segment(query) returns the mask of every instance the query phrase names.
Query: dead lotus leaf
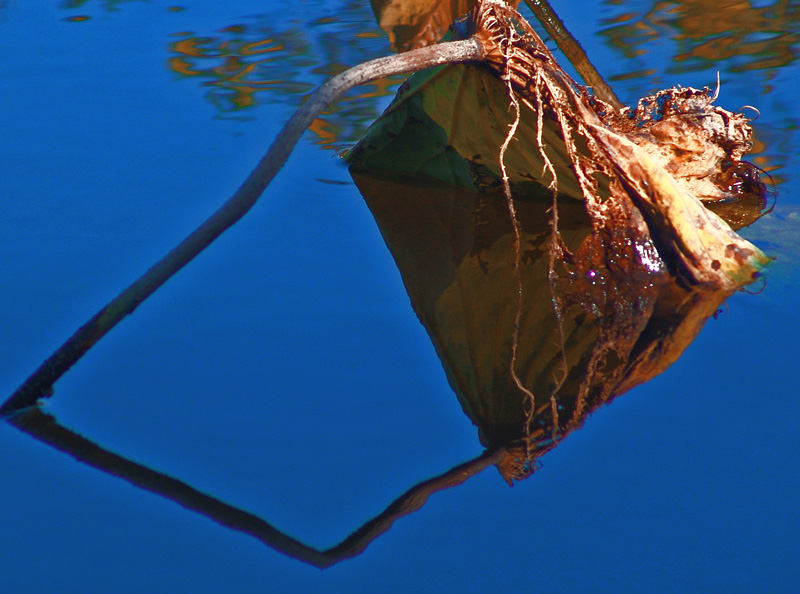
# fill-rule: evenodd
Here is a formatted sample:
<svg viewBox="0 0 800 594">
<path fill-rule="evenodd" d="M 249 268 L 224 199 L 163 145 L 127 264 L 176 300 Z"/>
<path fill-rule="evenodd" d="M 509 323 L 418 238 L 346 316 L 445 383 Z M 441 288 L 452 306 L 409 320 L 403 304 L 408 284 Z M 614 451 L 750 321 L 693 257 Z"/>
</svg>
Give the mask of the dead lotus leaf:
<svg viewBox="0 0 800 594">
<path fill-rule="evenodd" d="M 379 25 L 387 35 L 394 51 L 403 52 L 433 44 L 441 40 L 454 20 L 472 10 L 476 0 L 370 0 Z M 516 6 L 520 0 L 510 0 L 509 4 Z"/>
<path fill-rule="evenodd" d="M 710 90 L 674 88 L 643 99 L 635 109 L 614 110 L 569 78 L 522 16 L 497 0 L 477 2 L 470 25 L 488 53 L 487 63 L 447 66 L 414 75 L 389 108 L 347 156 L 353 174 L 398 265 L 415 309 L 428 332 L 465 412 L 479 428 L 483 445 L 508 452 L 500 468 L 506 480 L 520 479 L 533 471 L 536 459 L 582 423 L 593 410 L 664 370 L 680 356 L 718 306 L 732 293 L 752 282 L 769 259 L 702 202 L 741 201 L 741 208 L 727 211 L 737 223 L 758 219 L 765 199 L 756 169 L 740 159 L 750 148 L 751 129 L 746 118 L 714 106 Z"/>
<path fill-rule="evenodd" d="M 480 189 L 499 187 L 504 176 L 517 188 L 532 183 L 584 201 L 588 212 L 598 225 L 611 225 L 609 205 L 628 196 L 643 213 L 661 255 L 672 271 L 687 282 L 734 292 L 753 281 L 769 259 L 702 204 L 701 200 L 729 200 L 744 193 L 763 193 L 756 168 L 740 160 L 751 146 L 751 130 L 746 117 L 715 106 L 709 90 L 674 88 L 642 100 L 636 109 L 619 111 L 591 96 L 565 73 L 530 25 L 514 10 L 498 0 L 478 1 L 472 14 L 473 29 L 488 53 L 486 65 L 453 65 L 414 75 L 393 103 L 346 158 L 356 171 L 410 180 L 425 180 Z M 514 120 L 515 111 L 520 115 L 514 138 L 500 160 L 499 151 Z"/>
</svg>

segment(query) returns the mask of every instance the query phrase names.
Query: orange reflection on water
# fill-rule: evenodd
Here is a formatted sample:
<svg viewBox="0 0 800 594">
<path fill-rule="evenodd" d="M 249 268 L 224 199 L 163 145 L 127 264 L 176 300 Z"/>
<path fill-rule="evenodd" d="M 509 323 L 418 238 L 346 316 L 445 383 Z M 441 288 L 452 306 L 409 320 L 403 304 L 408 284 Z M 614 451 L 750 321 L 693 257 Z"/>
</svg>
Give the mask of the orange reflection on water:
<svg viewBox="0 0 800 594">
<path fill-rule="evenodd" d="M 603 32 L 613 45 L 623 50 L 626 56 L 632 57 L 646 52 L 641 46 L 656 39 L 673 38 L 679 49 L 673 59 L 686 64 L 673 69 L 682 71 L 704 69 L 713 63 L 730 60 L 730 71 L 757 70 L 784 66 L 794 61 L 798 55 L 797 46 L 800 41 L 800 7 L 795 0 L 778 0 L 766 6 L 754 6 L 750 1 L 730 0 L 719 2 L 708 2 L 704 0 L 669 0 L 657 2 L 645 13 L 629 12 L 607 20 L 605 24 L 612 25 Z"/>
<path fill-rule="evenodd" d="M 331 144 L 335 142 L 338 136 L 336 127 L 324 118 L 317 118 L 311 124 L 308 129 L 318 136 L 320 141 L 319 143 L 323 145 Z"/>
<path fill-rule="evenodd" d="M 294 95 L 308 91 L 311 85 L 299 85 L 278 77 L 266 76 L 270 71 L 266 66 L 277 58 L 285 58 L 288 51 L 286 43 L 269 36 L 252 41 L 241 38 L 248 28 L 244 25 L 233 25 L 220 30 L 218 36 L 196 36 L 191 33 L 178 33 L 186 37 L 170 44 L 168 49 L 172 55 L 167 62 L 170 70 L 184 77 L 199 77 L 207 79 L 203 85 L 218 88 L 209 98 L 218 105 L 223 112 L 250 107 L 257 103 L 255 94 L 261 91 L 274 88 L 282 93 Z M 302 49 L 302 43 L 300 48 L 293 47 L 294 53 Z"/>
<path fill-rule="evenodd" d="M 222 117 L 238 116 L 263 102 L 258 96 L 269 91 L 269 103 L 282 102 L 295 107 L 301 103 L 302 97 L 329 78 L 358 63 L 388 53 L 388 46 L 367 4 L 346 6 L 342 14 L 332 17 L 317 18 L 306 27 L 297 27 L 295 22 L 282 29 L 265 16 L 220 28 L 208 35 L 189 31 L 177 32 L 168 47 L 167 67 L 182 78 L 196 78 L 207 90 L 205 97 L 215 105 Z M 330 108 L 311 128 L 320 145 L 337 150 L 353 144 L 380 112 L 373 98 L 393 95 L 401 78 L 375 81 L 352 91 Z M 343 38 L 353 40 L 348 44 L 330 43 Z"/>
</svg>

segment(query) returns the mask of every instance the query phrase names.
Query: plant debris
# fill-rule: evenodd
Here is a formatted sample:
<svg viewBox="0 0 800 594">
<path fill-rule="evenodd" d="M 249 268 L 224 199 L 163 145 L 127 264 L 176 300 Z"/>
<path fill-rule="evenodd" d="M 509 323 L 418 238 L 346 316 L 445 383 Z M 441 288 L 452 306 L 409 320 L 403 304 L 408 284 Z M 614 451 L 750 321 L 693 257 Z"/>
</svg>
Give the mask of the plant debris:
<svg viewBox="0 0 800 594">
<path fill-rule="evenodd" d="M 636 108 L 613 109 L 570 78 L 521 15 L 499 0 L 478 1 L 467 27 L 488 51 L 487 63 L 445 66 L 412 76 L 393 103 L 346 158 L 400 268 L 415 309 L 430 334 L 464 410 L 479 427 L 483 444 L 509 452 L 500 468 L 507 481 L 522 478 L 536 468 L 536 459 L 584 421 L 593 409 L 659 373 L 675 361 L 726 297 L 756 280 L 769 258 L 705 205 L 740 204 L 740 209 L 726 209 L 730 220 L 752 222 L 762 211 L 766 192 L 755 167 L 741 160 L 752 146 L 749 119 L 714 105 L 717 92 L 676 87 L 640 100 Z M 388 188 L 399 183 L 400 195 Z"/>
</svg>

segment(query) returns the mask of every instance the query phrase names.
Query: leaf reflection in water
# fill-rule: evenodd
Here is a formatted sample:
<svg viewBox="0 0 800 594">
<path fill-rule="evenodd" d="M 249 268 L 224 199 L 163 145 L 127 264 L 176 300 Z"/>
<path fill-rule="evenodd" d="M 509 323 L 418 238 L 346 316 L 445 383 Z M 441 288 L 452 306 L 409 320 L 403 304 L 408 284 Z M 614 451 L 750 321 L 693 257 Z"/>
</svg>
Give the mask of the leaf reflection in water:
<svg viewBox="0 0 800 594">
<path fill-rule="evenodd" d="M 538 397 L 532 419 L 525 396 L 509 374 L 517 303 L 513 234 L 504 196 L 498 192 L 477 193 L 457 188 L 441 188 L 389 181 L 354 174 L 354 179 L 367 202 L 396 261 L 415 310 L 427 330 L 466 415 L 476 424 L 484 447 L 507 450 L 498 468 L 507 480 L 522 478 L 535 468 L 535 460 L 585 421 L 594 409 L 667 369 L 681 354 L 730 293 L 722 290 L 687 287 L 667 270 L 646 231 L 632 225 L 616 233 L 605 229 L 595 232 L 582 202 L 562 196 L 559 200 L 559 228 L 565 245 L 574 255 L 573 262 L 558 269 L 557 298 L 562 305 L 560 319 L 554 312 L 550 286 L 549 253 L 551 201 L 535 195 L 519 196 L 516 202 L 517 219 L 522 229 L 521 254 L 522 297 L 516 370 L 525 386 Z M 567 379 L 556 389 L 563 359 L 567 362 Z M 555 411 L 548 397 L 556 390 Z"/>
</svg>

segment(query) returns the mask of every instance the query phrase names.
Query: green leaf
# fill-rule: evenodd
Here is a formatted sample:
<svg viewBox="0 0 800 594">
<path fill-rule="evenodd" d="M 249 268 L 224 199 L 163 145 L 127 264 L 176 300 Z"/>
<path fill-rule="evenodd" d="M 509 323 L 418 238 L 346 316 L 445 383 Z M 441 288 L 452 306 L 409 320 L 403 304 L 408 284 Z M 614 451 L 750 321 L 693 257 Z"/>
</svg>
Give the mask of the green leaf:
<svg viewBox="0 0 800 594">
<path fill-rule="evenodd" d="M 346 156 L 347 162 L 358 172 L 390 179 L 420 181 L 479 190 L 501 186 L 500 148 L 513 121 L 507 87 L 488 66 L 456 64 L 414 74 L 398 93 L 394 101 L 369 129 L 364 137 Z M 520 125 L 505 156 L 505 162 L 510 181 L 522 190 L 542 193 L 553 179 L 545 171 L 544 161 L 538 149 L 536 113 L 528 106 L 523 104 Z M 567 196 L 582 199 L 558 125 L 548 109 L 543 121 L 542 143 L 559 176 L 559 191 Z"/>
</svg>

